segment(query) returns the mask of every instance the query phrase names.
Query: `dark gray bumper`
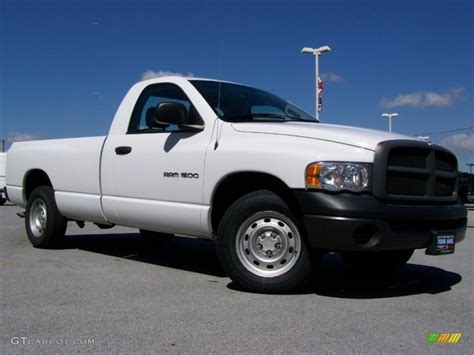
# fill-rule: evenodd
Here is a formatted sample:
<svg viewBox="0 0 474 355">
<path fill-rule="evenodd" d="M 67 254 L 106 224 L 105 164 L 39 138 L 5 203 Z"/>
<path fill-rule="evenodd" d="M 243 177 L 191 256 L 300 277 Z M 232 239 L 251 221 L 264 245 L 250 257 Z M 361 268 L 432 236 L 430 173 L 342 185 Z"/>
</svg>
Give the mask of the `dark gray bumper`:
<svg viewBox="0 0 474 355">
<path fill-rule="evenodd" d="M 455 234 L 457 243 L 464 239 L 466 233 L 467 211 L 462 203 L 457 203 L 446 205 L 409 205 L 387 204 L 368 194 L 356 195 L 347 193 L 333 194 L 301 190 L 296 190 L 295 195 L 302 213 L 304 223 L 309 241 L 312 247 L 334 250 L 387 250 L 427 248 L 436 232 L 451 232 Z"/>
</svg>

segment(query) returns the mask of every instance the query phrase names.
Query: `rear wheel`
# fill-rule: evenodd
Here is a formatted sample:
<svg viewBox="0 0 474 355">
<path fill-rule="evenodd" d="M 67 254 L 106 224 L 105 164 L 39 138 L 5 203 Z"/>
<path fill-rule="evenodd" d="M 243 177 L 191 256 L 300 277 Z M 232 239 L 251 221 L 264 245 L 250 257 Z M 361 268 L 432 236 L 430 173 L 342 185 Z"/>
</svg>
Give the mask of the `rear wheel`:
<svg viewBox="0 0 474 355">
<path fill-rule="evenodd" d="M 282 199 L 270 191 L 263 190 L 247 194 L 231 205 L 220 222 L 217 235 L 217 251 L 221 264 L 231 279 L 245 288 L 253 291 L 274 293 L 287 292 L 303 286 L 310 279 L 311 265 L 308 253 L 296 219 Z"/>
<path fill-rule="evenodd" d="M 5 204 L 7 200 L 5 198 L 1 197 L 0 198 L 0 206 L 4 205 Z"/>
<path fill-rule="evenodd" d="M 57 207 L 54 196 L 54 190 L 50 187 L 42 186 L 34 189 L 29 198 L 26 207 L 25 226 L 28 237 L 33 246 L 40 248 L 50 248 L 58 246 L 63 242 L 67 224 L 67 219 L 61 215 Z"/>
<path fill-rule="evenodd" d="M 379 252 L 350 251 L 340 252 L 343 258 L 353 269 L 364 271 L 371 271 L 372 273 L 394 271 L 406 264 L 414 252 L 413 248 L 408 250 L 383 251 Z"/>
</svg>

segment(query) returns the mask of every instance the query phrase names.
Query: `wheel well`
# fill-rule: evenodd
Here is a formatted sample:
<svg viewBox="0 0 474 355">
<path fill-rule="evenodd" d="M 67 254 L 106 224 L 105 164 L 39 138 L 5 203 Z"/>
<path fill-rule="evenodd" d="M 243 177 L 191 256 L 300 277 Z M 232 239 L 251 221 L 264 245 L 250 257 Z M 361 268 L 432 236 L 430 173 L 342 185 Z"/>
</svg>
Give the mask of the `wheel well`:
<svg viewBox="0 0 474 355">
<path fill-rule="evenodd" d="M 32 191 L 36 188 L 40 186 L 47 186 L 52 187 L 51 182 L 47 174 L 43 171 L 38 169 L 30 170 L 25 177 L 24 182 L 24 194 L 27 201 Z"/>
<path fill-rule="evenodd" d="M 221 181 L 214 194 L 212 202 L 211 223 L 213 231 L 216 232 L 221 219 L 230 205 L 244 195 L 257 190 L 270 190 L 279 196 L 287 204 L 291 211 L 293 211 L 297 218 L 299 217 L 299 208 L 293 193 L 289 187 L 282 181 L 278 178 L 270 174 L 254 172 L 243 172 L 232 174 Z"/>
</svg>

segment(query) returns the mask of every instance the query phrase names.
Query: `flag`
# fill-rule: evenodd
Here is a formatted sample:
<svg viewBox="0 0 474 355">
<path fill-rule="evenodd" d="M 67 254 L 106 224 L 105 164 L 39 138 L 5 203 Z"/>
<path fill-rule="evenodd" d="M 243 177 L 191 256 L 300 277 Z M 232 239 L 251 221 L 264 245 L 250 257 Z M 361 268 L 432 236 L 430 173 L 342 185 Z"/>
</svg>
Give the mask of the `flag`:
<svg viewBox="0 0 474 355">
<path fill-rule="evenodd" d="M 323 86 L 323 82 L 319 76 L 317 79 L 317 87 L 318 105 L 318 111 L 321 111 L 322 109 L 322 93 L 324 88 Z"/>
</svg>

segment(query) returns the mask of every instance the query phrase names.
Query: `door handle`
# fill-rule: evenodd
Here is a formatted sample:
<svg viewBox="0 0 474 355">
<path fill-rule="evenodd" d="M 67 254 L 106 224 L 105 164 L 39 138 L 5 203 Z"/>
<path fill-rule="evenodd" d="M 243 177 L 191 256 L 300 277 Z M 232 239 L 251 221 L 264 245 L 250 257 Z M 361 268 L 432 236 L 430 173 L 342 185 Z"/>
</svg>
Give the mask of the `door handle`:
<svg viewBox="0 0 474 355">
<path fill-rule="evenodd" d="M 128 146 L 120 146 L 115 148 L 115 151 L 117 155 L 124 155 L 128 154 L 132 151 L 132 147 Z"/>
</svg>

